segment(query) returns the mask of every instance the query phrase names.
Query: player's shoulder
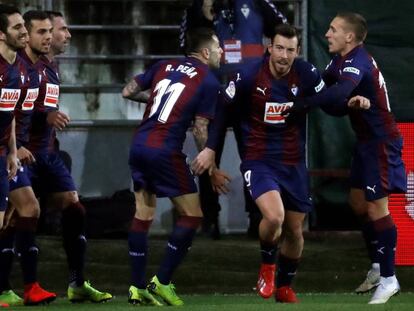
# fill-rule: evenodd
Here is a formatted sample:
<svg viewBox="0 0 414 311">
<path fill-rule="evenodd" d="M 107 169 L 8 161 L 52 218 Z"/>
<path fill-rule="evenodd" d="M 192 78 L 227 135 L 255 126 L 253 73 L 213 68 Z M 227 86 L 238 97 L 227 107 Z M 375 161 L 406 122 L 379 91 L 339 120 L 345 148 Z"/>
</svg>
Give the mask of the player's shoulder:
<svg viewBox="0 0 414 311">
<path fill-rule="evenodd" d="M 343 57 L 342 62 L 342 66 L 344 69 L 348 67 L 351 68 L 357 68 L 361 69 L 369 67 L 372 65 L 372 58 L 366 49 L 361 45 L 355 48 L 349 53 Z"/>
<path fill-rule="evenodd" d="M 300 58 L 296 58 L 293 64 L 293 69 L 297 76 L 300 77 L 301 83 L 308 84 L 312 85 L 320 80 L 321 80 L 321 75 L 318 69 L 311 63 Z"/>
<path fill-rule="evenodd" d="M 305 74 L 308 73 L 308 74 L 319 75 L 319 72 L 317 68 L 311 63 L 303 59 L 298 57 L 299 58 L 296 58 L 293 64 L 294 67 L 297 72 Z"/>
<path fill-rule="evenodd" d="M 232 79 L 236 85 L 237 87 L 246 88 L 247 85 L 252 84 L 256 77 L 261 71 L 262 69 L 267 70 L 268 62 L 268 57 L 264 57 L 264 58 L 251 61 L 243 65 L 238 71 L 234 73 Z"/>
</svg>

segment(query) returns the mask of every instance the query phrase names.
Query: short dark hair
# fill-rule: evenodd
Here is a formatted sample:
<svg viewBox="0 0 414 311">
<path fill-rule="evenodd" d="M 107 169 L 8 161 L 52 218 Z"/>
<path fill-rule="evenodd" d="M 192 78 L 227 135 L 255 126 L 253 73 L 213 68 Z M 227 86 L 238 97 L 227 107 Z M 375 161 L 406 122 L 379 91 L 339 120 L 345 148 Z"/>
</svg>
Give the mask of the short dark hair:
<svg viewBox="0 0 414 311">
<path fill-rule="evenodd" d="M 52 22 L 55 17 L 62 17 L 63 19 L 63 14 L 61 12 L 57 11 L 52 11 L 46 10 L 45 12 L 48 16 L 48 17 Z"/>
<path fill-rule="evenodd" d="M 199 27 L 189 31 L 186 36 L 187 37 L 186 39 L 185 54 L 188 55 L 192 53 L 196 53 L 199 52 L 201 48 L 205 47 L 205 45 L 213 40 L 212 38 L 215 34 L 214 30 L 210 28 L 203 27 Z"/>
<path fill-rule="evenodd" d="M 355 35 L 357 40 L 360 42 L 364 41 L 367 35 L 368 31 L 367 23 L 364 17 L 361 15 L 357 13 L 353 12 L 338 12 L 336 16 L 343 19 L 351 28 L 351 30 Z"/>
<path fill-rule="evenodd" d="M 16 7 L 4 4 L 0 4 L 0 31 L 1 31 L 6 34 L 9 23 L 8 19 L 8 15 L 9 16 L 16 13 L 20 14 L 20 12 Z"/>
<path fill-rule="evenodd" d="M 274 39 L 277 35 L 279 35 L 290 39 L 296 37 L 298 40 L 298 46 L 300 46 L 301 38 L 301 36 L 299 30 L 295 27 L 289 24 L 280 24 L 276 26 L 275 26 L 272 38 L 271 39 L 272 44 Z"/>
<path fill-rule="evenodd" d="M 32 20 L 38 20 L 42 21 L 49 18 L 48 14 L 44 11 L 40 10 L 31 10 L 24 13 L 23 18 L 25 22 L 25 26 L 29 33 L 32 27 L 32 23 L 31 25 Z"/>
</svg>

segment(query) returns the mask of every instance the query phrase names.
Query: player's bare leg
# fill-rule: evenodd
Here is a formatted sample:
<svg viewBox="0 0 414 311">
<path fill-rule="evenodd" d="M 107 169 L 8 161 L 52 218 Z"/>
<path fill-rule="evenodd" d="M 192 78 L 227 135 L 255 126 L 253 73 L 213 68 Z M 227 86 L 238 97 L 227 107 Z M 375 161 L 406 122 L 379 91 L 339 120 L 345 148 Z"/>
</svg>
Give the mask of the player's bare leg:
<svg viewBox="0 0 414 311">
<path fill-rule="evenodd" d="M 277 243 L 280 237 L 285 214 L 282 200 L 278 191 L 272 190 L 261 195 L 256 199 L 256 203 L 260 210 L 263 216 L 259 226 L 259 235 L 261 251 L 262 262 L 257 283 L 257 290 L 260 296 L 264 298 L 269 298 L 273 295 L 275 288 L 275 280 Z"/>
</svg>

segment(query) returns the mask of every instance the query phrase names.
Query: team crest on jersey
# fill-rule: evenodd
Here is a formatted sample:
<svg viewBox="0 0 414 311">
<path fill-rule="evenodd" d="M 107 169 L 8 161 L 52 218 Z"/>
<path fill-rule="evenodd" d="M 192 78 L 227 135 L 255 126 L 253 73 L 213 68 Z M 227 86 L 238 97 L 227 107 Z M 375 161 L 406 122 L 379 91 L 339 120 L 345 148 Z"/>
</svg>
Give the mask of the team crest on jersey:
<svg viewBox="0 0 414 311">
<path fill-rule="evenodd" d="M 250 10 L 247 4 L 243 4 L 242 9 L 241 7 L 241 11 L 245 18 L 247 19 L 250 13 Z"/>
<path fill-rule="evenodd" d="M 23 75 L 22 71 L 20 76 L 22 84 L 24 84 L 25 78 L 24 73 Z"/>
<path fill-rule="evenodd" d="M 293 106 L 293 102 L 280 103 L 272 102 L 266 102 L 264 117 L 264 121 L 265 123 L 274 124 L 284 124 L 286 119 L 285 116 L 282 116 L 282 112 L 289 108 Z"/>
<path fill-rule="evenodd" d="M 291 91 L 294 96 L 297 96 L 298 92 L 298 88 L 294 83 L 291 88 Z"/>
<path fill-rule="evenodd" d="M 9 89 L 3 88 L 2 90 L 1 88 L 0 107 L 0 111 L 13 111 L 20 96 L 21 90 L 19 89 Z"/>
<path fill-rule="evenodd" d="M 54 84 L 50 83 L 46 83 L 46 93 L 44 102 L 44 106 L 55 108 L 56 108 L 58 104 L 59 90 L 59 85 Z"/>
<path fill-rule="evenodd" d="M 27 110 L 32 110 L 34 107 L 34 102 L 37 98 L 39 93 L 39 88 L 34 88 L 36 89 L 28 89 L 25 100 L 24 101 L 22 105 L 22 110 L 29 111 Z"/>
</svg>

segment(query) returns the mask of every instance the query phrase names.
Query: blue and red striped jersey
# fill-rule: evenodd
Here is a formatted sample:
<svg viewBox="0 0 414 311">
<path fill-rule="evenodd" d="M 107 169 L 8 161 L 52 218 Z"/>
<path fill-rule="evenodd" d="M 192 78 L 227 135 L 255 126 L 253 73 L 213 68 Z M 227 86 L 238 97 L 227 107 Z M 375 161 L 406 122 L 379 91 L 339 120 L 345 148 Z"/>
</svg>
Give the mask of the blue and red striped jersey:
<svg viewBox="0 0 414 311">
<path fill-rule="evenodd" d="M 58 110 L 59 91 L 60 81 L 56 62 L 50 60 L 45 56 L 41 56 L 34 66 L 37 70 L 39 77 L 39 94 L 35 102 L 31 125 L 29 142 L 27 146 L 30 151 L 36 153 L 51 153 L 54 149 L 54 143 L 56 136 L 55 128 L 47 122 L 47 116 L 49 112 Z"/>
<path fill-rule="evenodd" d="M 316 94 L 324 88 L 324 83 L 318 70 L 311 64 L 300 59 L 296 59 L 292 65 L 290 72 L 285 76 L 276 80 L 272 75 L 269 68 L 269 58 L 265 57 L 262 61 L 247 66 L 237 76 L 235 83 L 236 90 L 234 99 L 235 107 L 233 113 L 240 116 L 241 134 L 241 140 L 239 144 L 242 160 L 263 160 L 286 164 L 295 164 L 304 159 L 305 155 L 306 131 L 306 113 L 298 114 L 293 119 L 280 115 L 283 111 L 292 106 L 295 99 Z"/>
<path fill-rule="evenodd" d="M 13 64 L 9 64 L 0 54 L 0 92 L 1 90 L 0 99 L 0 155 L 4 155 L 7 153 L 12 121 L 14 117 L 14 111 L 18 102 L 26 96 L 27 90 L 31 77 L 28 71 L 28 67 L 25 61 L 17 54 Z"/>
<path fill-rule="evenodd" d="M 363 45 L 359 45 L 351 51 L 345 56 L 336 55 L 327 66 L 323 76 L 325 81 L 328 86 L 345 81 L 351 81 L 354 86 L 350 96 L 361 95 L 369 99 L 371 103 L 370 109 L 364 110 L 349 109 L 349 114 L 352 126 L 356 134 L 358 140 L 382 139 L 387 138 L 395 138 L 400 136 L 393 114 L 391 112 L 385 80 L 374 59 L 367 51 Z"/>
<path fill-rule="evenodd" d="M 29 81 L 22 89 L 22 98 L 17 105 L 14 112 L 16 123 L 16 144 L 18 148 L 21 146 L 26 146 L 29 140 L 29 134 L 31 123 L 32 115 L 34 107 L 34 103 L 38 96 L 39 92 L 39 75 L 36 69 L 33 65 L 30 59 L 25 52 L 23 48 L 18 53 L 20 57 L 24 60 L 27 67 L 29 77 Z"/>
<path fill-rule="evenodd" d="M 151 89 L 151 94 L 144 115 L 143 119 L 134 137 L 134 144 L 140 145 L 144 145 L 155 148 L 181 151 L 186 135 L 187 130 L 196 116 L 213 119 L 220 85 L 216 78 L 205 64 L 193 57 L 189 57 L 184 59 L 161 61 L 157 63 L 144 73 L 136 76 L 135 80 L 140 87 L 144 90 Z"/>
</svg>

